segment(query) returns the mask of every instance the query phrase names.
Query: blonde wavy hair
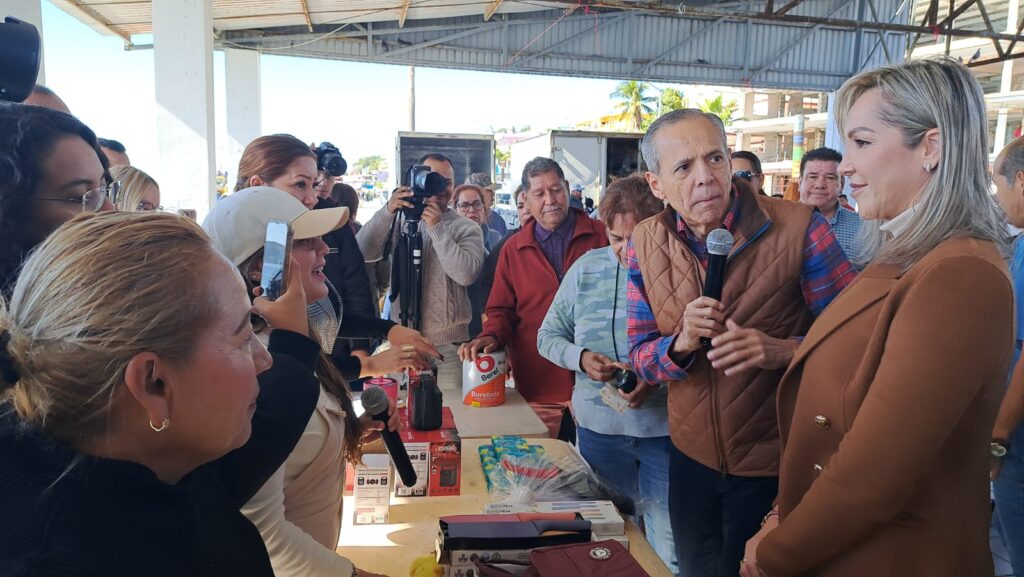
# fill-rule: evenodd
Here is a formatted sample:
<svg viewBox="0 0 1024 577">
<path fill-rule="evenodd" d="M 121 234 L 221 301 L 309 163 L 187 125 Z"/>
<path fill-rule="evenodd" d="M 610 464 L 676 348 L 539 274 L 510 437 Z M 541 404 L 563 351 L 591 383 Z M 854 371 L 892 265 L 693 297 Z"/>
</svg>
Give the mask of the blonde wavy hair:
<svg viewBox="0 0 1024 577">
<path fill-rule="evenodd" d="M 859 264 L 876 262 L 894 265 L 906 270 L 943 241 L 956 237 L 971 237 L 994 242 L 1004 254 L 1008 254 L 1008 241 L 1004 215 L 989 192 L 988 146 L 988 128 L 983 91 L 977 81 L 964 65 L 950 58 L 938 57 L 883 67 L 861 73 L 845 82 L 837 94 L 836 120 L 840 133 L 845 136 L 848 116 L 855 102 L 869 90 L 879 88 L 884 103 L 877 112 L 879 119 L 902 132 L 904 147 L 917 147 L 929 130 L 937 128 L 941 136 L 941 148 L 938 166 L 922 190 L 915 213 L 906 232 L 890 240 L 879 228 L 885 221 L 865 221 L 861 229 L 864 250 L 852 259 Z M 907 170 L 921 170 L 921 167 L 907 167 Z"/>
<path fill-rule="evenodd" d="M 198 338 L 218 315 L 205 280 L 216 258 L 221 258 L 201 228 L 191 220 L 166 213 L 146 212 L 107 212 L 80 215 L 53 233 L 26 261 L 9 302 L 0 302 L 0 333 L 8 342 L 4 353 L 8 370 L 0 371 L 0 399 L 12 399 L 19 415 L 51 437 L 71 444 L 105 433 L 112 404 L 123 389 L 124 372 L 130 360 L 141 352 L 153 352 L 172 362 L 183 363 L 190 358 Z"/>
<path fill-rule="evenodd" d="M 119 211 L 130 212 L 136 212 L 147 187 L 151 186 L 159 190 L 157 182 L 146 173 L 132 166 L 115 166 L 110 169 L 112 180 L 122 182 L 116 206 Z"/>
</svg>

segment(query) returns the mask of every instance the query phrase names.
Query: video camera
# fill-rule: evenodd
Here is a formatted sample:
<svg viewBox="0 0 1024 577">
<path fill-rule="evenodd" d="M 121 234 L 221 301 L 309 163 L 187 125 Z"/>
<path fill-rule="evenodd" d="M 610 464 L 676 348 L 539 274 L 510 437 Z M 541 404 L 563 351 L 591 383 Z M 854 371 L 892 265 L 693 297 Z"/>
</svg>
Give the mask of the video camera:
<svg viewBox="0 0 1024 577">
<path fill-rule="evenodd" d="M 442 194 L 447 188 L 448 184 L 444 176 L 437 172 L 433 172 L 429 166 L 423 165 L 412 165 L 405 174 L 404 184 L 412 190 L 413 196 L 407 200 L 412 204 L 414 208 L 404 208 L 403 213 L 408 221 L 420 221 L 425 207 L 425 201 L 429 198 Z"/>
<path fill-rule="evenodd" d="M 330 142 L 322 142 L 315 150 L 317 161 L 318 170 L 338 178 L 347 172 L 347 163 L 340 152 L 340 150 Z"/>
<path fill-rule="evenodd" d="M 22 102 L 30 95 L 38 76 L 40 61 L 40 37 L 36 27 L 11 17 L 6 17 L 3 24 L 0 24 L 0 100 L 15 102 Z"/>
</svg>

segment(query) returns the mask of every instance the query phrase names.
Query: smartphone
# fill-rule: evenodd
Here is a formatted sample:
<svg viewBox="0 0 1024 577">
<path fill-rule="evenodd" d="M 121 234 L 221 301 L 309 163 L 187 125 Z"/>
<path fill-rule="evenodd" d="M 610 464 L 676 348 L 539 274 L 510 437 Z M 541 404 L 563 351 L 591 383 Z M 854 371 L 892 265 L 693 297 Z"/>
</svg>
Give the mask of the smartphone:
<svg viewBox="0 0 1024 577">
<path fill-rule="evenodd" d="M 197 214 L 195 209 L 178 209 L 177 214 L 184 217 L 189 218 L 196 222 L 197 219 Z"/>
<path fill-rule="evenodd" d="M 289 274 L 289 266 L 292 243 L 292 230 L 289 223 L 271 220 L 267 223 L 264 250 L 261 283 L 262 294 L 271 300 L 275 300 L 287 290 L 287 281 Z"/>
</svg>

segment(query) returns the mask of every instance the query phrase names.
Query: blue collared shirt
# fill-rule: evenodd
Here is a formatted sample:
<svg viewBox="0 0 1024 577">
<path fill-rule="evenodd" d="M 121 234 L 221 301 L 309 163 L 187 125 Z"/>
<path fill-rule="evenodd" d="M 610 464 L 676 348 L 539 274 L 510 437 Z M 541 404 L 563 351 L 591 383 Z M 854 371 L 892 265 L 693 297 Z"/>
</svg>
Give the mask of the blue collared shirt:
<svg viewBox="0 0 1024 577">
<path fill-rule="evenodd" d="M 832 218 L 826 219 L 831 227 L 840 245 L 847 256 L 851 260 L 857 257 L 862 249 L 863 244 L 859 236 L 862 220 L 856 212 L 846 209 L 841 206 L 838 206 Z"/>
<path fill-rule="evenodd" d="M 537 223 L 534 228 L 534 237 L 540 246 L 546 258 L 553 268 L 560 282 L 565 272 L 563 268 L 565 255 L 572 239 L 576 221 L 576 213 L 570 209 L 567 218 L 553 232 L 545 229 Z"/>
</svg>

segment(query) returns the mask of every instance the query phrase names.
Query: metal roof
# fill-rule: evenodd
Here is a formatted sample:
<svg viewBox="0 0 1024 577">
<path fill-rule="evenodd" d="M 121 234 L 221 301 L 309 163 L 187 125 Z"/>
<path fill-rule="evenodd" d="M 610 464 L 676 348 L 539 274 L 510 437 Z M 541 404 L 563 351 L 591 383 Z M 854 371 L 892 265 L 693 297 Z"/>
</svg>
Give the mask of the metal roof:
<svg viewBox="0 0 1024 577">
<path fill-rule="evenodd" d="M 1008 42 L 1017 35 L 988 30 L 964 30 L 956 19 L 912 22 L 911 9 L 938 5 L 938 0 L 750 0 L 746 1 L 670 0 L 211 0 L 216 46 L 258 50 L 265 53 L 395 64 L 541 74 L 822 91 L 833 90 L 858 70 L 903 60 L 908 44 L 928 29 L 960 37 L 979 36 Z M 151 2 L 144 0 L 51 0 L 57 5 L 104 34 L 117 34 L 131 44 L 132 36 L 151 33 Z M 986 0 L 943 0 L 943 6 L 960 1 L 957 17 L 976 20 L 972 15 Z M 987 0 L 990 5 L 1005 0 Z"/>
</svg>

